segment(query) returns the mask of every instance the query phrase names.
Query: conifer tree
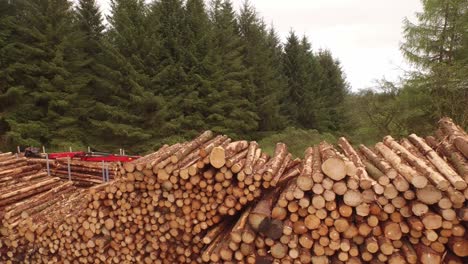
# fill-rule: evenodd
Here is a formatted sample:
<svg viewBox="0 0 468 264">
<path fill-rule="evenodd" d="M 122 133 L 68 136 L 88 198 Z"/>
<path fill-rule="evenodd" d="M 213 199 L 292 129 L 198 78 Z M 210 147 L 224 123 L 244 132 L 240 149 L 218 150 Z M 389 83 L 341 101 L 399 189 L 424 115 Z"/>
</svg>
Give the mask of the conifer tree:
<svg viewBox="0 0 468 264">
<path fill-rule="evenodd" d="M 213 27 L 213 51 L 210 55 L 209 61 L 210 79 L 212 83 L 212 90 L 206 99 L 208 106 L 208 111 L 207 122 L 213 130 L 222 133 L 229 133 L 235 135 L 247 135 L 248 132 L 257 130 L 258 126 L 258 116 L 255 112 L 253 103 L 248 100 L 253 88 L 251 84 L 245 82 L 248 72 L 248 70 L 243 63 L 244 59 L 242 53 L 242 45 L 239 34 L 239 28 L 231 2 L 227 1 L 216 0 L 212 2 L 210 16 Z"/>
<path fill-rule="evenodd" d="M 320 50 L 316 57 L 319 63 L 321 72 L 320 100 L 320 109 L 316 109 L 316 115 L 319 131 L 340 131 L 346 123 L 344 112 L 344 101 L 348 91 L 348 87 L 343 74 L 339 61 L 335 60 L 328 50 Z"/>
<path fill-rule="evenodd" d="M 185 6 L 180 35 L 180 44 L 182 48 L 183 55 L 180 61 L 181 65 L 184 69 L 185 83 L 181 83 L 183 91 L 180 96 L 177 96 L 175 103 L 180 110 L 180 114 L 172 119 L 171 123 L 178 124 L 178 130 L 182 132 L 187 137 L 191 137 L 203 130 L 208 128 L 205 117 L 207 105 L 205 99 L 209 95 L 211 82 L 209 82 L 206 67 L 206 60 L 212 48 L 211 41 L 211 25 L 204 2 L 203 0 L 188 0 Z"/>
<path fill-rule="evenodd" d="M 91 136 L 87 135 L 96 143 L 106 142 L 105 148 L 128 147 L 140 145 L 145 141 L 146 145 L 151 145 L 151 141 L 155 141 L 165 135 L 166 105 L 161 97 L 157 95 L 150 82 L 150 76 L 152 72 L 151 63 L 158 63 L 149 61 L 155 54 L 156 50 L 151 45 L 149 40 L 155 37 L 149 31 L 147 36 L 143 35 L 145 30 L 148 26 L 144 17 L 146 8 L 143 3 L 135 0 L 117 0 L 112 2 L 112 11 L 111 28 L 108 37 L 97 34 L 95 40 L 99 49 L 95 57 L 94 63 L 90 64 L 92 76 L 92 81 L 86 86 L 88 97 L 95 100 L 86 102 L 89 107 L 81 107 L 87 110 Z M 100 26 L 88 28 L 88 31 L 84 31 L 85 36 L 93 36 L 94 29 Z M 92 21 L 101 21 L 99 12 L 93 12 L 95 17 Z M 134 46 L 125 46 L 126 43 Z M 145 50 L 149 53 L 144 56 Z"/>
<path fill-rule="evenodd" d="M 401 46 L 403 54 L 418 70 L 412 74 L 411 85 L 431 94 L 431 99 L 429 103 L 432 107 L 432 118 L 437 119 L 446 115 L 451 117 L 462 126 L 468 126 L 468 111 L 466 105 L 468 98 L 466 75 L 468 68 L 468 38 L 466 33 L 468 26 L 468 12 L 466 0 L 422 0 L 423 11 L 416 13 L 417 22 L 413 23 L 406 19 L 404 23 L 404 32 L 405 40 Z"/>
<path fill-rule="evenodd" d="M 303 46 L 301 42 L 294 32 L 291 32 L 287 39 L 284 49 L 284 52 L 282 62 L 284 74 L 287 79 L 287 87 L 284 92 L 282 98 L 282 111 L 287 116 L 291 123 L 291 125 L 301 125 L 301 118 L 303 115 L 301 111 L 311 110 L 309 109 L 302 109 L 307 102 L 307 90 L 311 82 L 309 70 L 309 56 L 307 48 Z"/>
<path fill-rule="evenodd" d="M 273 29 L 268 31 L 264 22 L 259 19 L 253 7 L 252 8 L 247 0 L 241 10 L 239 16 L 239 23 L 241 38 L 243 49 L 244 64 L 248 70 L 247 80 L 253 89 L 249 100 L 255 104 L 256 108 L 256 112 L 259 117 L 259 125 L 258 129 L 263 131 L 276 130 L 282 128 L 285 122 L 280 114 L 280 109 L 279 98 L 281 94 L 281 90 L 284 89 L 285 83 L 282 76 L 279 60 L 280 60 L 279 54 L 280 50 L 279 41 Z"/>
<path fill-rule="evenodd" d="M 6 94 L 14 90 L 16 94 L 21 93 L 22 97 L 14 108 L 3 116 L 8 124 L 8 130 L 5 134 L 6 139 L 15 144 L 28 145 L 53 144 L 52 139 L 57 128 L 73 124 L 74 120 L 69 119 L 66 115 L 73 97 L 70 86 L 67 81 L 71 74 L 68 69 L 73 51 L 73 40 L 71 4 L 68 0 L 43 1 L 37 0 L 15 2 L 15 7 L 22 9 L 15 18 L 14 30 L 15 34 L 11 38 L 11 42 L 4 51 L 5 60 L 9 63 L 5 69 L 7 76 Z"/>
</svg>

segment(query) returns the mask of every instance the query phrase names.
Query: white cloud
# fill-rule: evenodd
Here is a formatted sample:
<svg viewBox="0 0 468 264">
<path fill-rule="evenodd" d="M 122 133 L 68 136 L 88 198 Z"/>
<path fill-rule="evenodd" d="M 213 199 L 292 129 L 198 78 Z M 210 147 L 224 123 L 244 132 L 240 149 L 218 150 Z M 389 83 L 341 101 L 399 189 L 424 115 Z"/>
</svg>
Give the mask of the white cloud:
<svg viewBox="0 0 468 264">
<path fill-rule="evenodd" d="M 394 80 L 403 73 L 401 69 L 408 68 L 399 50 L 399 43 L 403 40 L 402 33 L 402 22 L 405 17 L 414 18 L 414 12 L 421 10 L 420 0 L 272 0 L 251 0 L 250 2 L 269 25 L 273 24 L 282 38 L 284 40 L 292 28 L 298 33 L 306 35 L 312 43 L 313 49 L 326 48 L 331 50 L 332 54 L 340 60 L 349 82 L 354 90 L 370 87 L 375 79 L 383 77 Z M 104 12 L 108 12 L 110 0 L 98 0 Z M 244 0 L 233 0 L 236 7 L 240 7 Z"/>
</svg>

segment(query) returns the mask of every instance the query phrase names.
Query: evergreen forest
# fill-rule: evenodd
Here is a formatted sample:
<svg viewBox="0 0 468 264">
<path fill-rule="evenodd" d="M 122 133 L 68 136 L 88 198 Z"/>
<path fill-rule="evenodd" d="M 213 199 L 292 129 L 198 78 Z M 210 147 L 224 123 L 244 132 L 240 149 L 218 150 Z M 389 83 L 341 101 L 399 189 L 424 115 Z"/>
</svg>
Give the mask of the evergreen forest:
<svg viewBox="0 0 468 264">
<path fill-rule="evenodd" d="M 372 143 L 385 134 L 404 135 L 413 132 L 423 135 L 432 131 L 437 119 L 443 116 L 449 116 L 466 128 L 468 123 L 468 0 L 422 0 L 423 11 L 417 14 L 417 21 L 401 21 L 405 40 L 401 45 L 401 51 L 414 68 L 397 82 L 379 80 L 373 88 L 352 92 L 340 63 L 330 50 L 313 50 L 313 40 L 292 31 L 283 42 L 277 32 L 258 15 L 253 4 L 246 1 L 238 11 L 229 0 L 111 0 L 111 11 L 105 18 L 95 0 L 0 0 L 0 150 L 13 150 L 18 146 L 46 146 L 49 150 L 84 149 L 89 146 L 96 150 L 115 151 L 123 147 L 131 153 L 145 153 L 166 144 L 187 140 L 207 129 L 233 137 L 260 141 L 267 148 L 279 140 L 306 141 L 310 145 L 320 140 L 345 135 L 359 142 Z M 304 149 L 293 150 L 298 156 Z"/>
</svg>

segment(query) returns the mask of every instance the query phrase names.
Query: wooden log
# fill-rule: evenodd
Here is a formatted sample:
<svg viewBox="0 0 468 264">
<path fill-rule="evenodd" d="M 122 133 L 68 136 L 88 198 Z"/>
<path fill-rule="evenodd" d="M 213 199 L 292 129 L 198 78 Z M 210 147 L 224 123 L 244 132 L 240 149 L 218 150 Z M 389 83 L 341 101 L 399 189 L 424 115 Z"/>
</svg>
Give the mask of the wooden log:
<svg viewBox="0 0 468 264">
<path fill-rule="evenodd" d="M 343 197 L 343 200 L 345 204 L 350 206 L 355 207 L 361 204 L 362 200 L 362 194 L 358 191 L 349 189 L 349 190 L 346 191 Z"/>
<path fill-rule="evenodd" d="M 439 126 L 446 135 L 447 135 L 450 142 L 468 159 L 468 143 L 467 134 L 459 127 L 449 118 L 447 117 L 443 117 L 439 122 Z"/>
<path fill-rule="evenodd" d="M 200 146 L 205 142 L 213 138 L 213 132 L 212 132 L 208 130 L 204 132 L 175 153 L 171 156 L 171 161 L 174 165 L 176 163 Z"/>
<path fill-rule="evenodd" d="M 304 154 L 304 159 L 302 165 L 302 171 L 300 175 L 298 176 L 297 181 L 297 185 L 301 190 L 305 191 L 309 191 L 312 189 L 314 182 L 312 176 L 312 166 L 314 154 L 314 150 L 312 147 L 308 147 L 310 148 L 307 148 Z"/>
<path fill-rule="evenodd" d="M 426 246 L 422 244 L 416 244 L 414 246 L 418 259 L 421 264 L 440 263 L 441 263 L 442 259 L 442 255 L 429 247 Z"/>
<path fill-rule="evenodd" d="M 426 141 L 432 148 L 437 150 L 443 156 L 450 161 L 452 165 L 456 170 L 460 176 L 462 176 L 465 181 L 468 179 L 468 164 L 465 157 L 461 154 L 451 145 L 446 142 L 442 141 L 443 142 L 438 142 L 433 136 L 426 137 Z"/>
<path fill-rule="evenodd" d="M 209 157 L 210 163 L 213 167 L 219 169 L 224 166 L 226 162 L 225 153 L 225 149 L 219 146 L 215 147 L 214 147 L 211 152 Z"/>
<path fill-rule="evenodd" d="M 467 257 L 468 255 L 468 240 L 465 234 L 465 237 L 453 237 L 449 238 L 448 242 L 448 246 L 452 252 L 456 255 L 460 257 Z"/>
<path fill-rule="evenodd" d="M 287 146 L 283 143 L 277 143 L 275 149 L 275 153 L 271 161 L 270 165 L 265 172 L 262 178 L 266 181 L 271 181 L 273 178 L 277 173 L 284 161 L 287 155 Z"/>
<path fill-rule="evenodd" d="M 346 155 L 353 163 L 356 167 L 356 175 L 359 179 L 359 184 L 362 189 L 368 189 L 377 183 L 367 174 L 366 168 L 359 155 L 347 140 L 346 138 L 342 137 L 340 137 L 338 141 L 338 145 L 341 147 Z"/>
<path fill-rule="evenodd" d="M 13 202 L 29 196 L 52 188 L 56 186 L 59 182 L 59 178 L 46 178 L 46 179 L 38 182 L 32 185 L 21 188 L 13 191 L 0 194 L 0 206 L 4 206 Z"/>
<path fill-rule="evenodd" d="M 392 150 L 381 142 L 380 142 L 375 145 L 376 148 L 382 155 L 398 172 L 400 174 L 410 183 L 417 188 L 424 188 L 428 183 L 427 178 L 421 175 L 415 170 L 413 168 L 402 162 L 401 158 Z"/>
<path fill-rule="evenodd" d="M 291 162 L 292 154 L 288 153 L 286 157 L 284 158 L 283 162 L 280 166 L 276 173 L 273 177 L 270 183 L 271 186 L 276 187 L 278 183 L 283 175 L 290 162 Z M 301 198 L 300 196 L 299 198 Z"/>
<path fill-rule="evenodd" d="M 237 141 L 229 143 L 225 148 L 225 154 L 227 160 L 236 154 L 248 148 L 249 144 L 249 142 L 244 140 L 240 141 Z"/>
<path fill-rule="evenodd" d="M 361 144 L 360 146 L 359 144 L 359 149 L 364 156 L 377 168 L 385 174 L 388 178 L 392 179 L 396 177 L 398 173 L 397 172 L 388 162 L 380 157 L 375 153 L 371 150 L 365 146 Z"/>
<path fill-rule="evenodd" d="M 445 177 L 457 190 L 463 190 L 467 188 L 467 184 L 445 161 L 429 146 L 426 143 L 423 139 L 414 134 L 410 134 L 409 138 L 421 151 L 426 157 Z"/>
<path fill-rule="evenodd" d="M 235 164 L 246 157 L 248 150 L 244 150 L 240 152 L 239 152 L 227 159 L 225 163 L 228 168 L 230 168 Z"/>
<path fill-rule="evenodd" d="M 346 165 L 342 158 L 338 157 L 332 145 L 326 142 L 322 142 L 319 146 L 322 161 L 321 166 L 322 172 L 332 179 L 337 181 L 343 179 L 346 175 L 347 170 L 346 169 Z"/>
<path fill-rule="evenodd" d="M 464 264 L 463 259 L 453 254 L 452 252 L 448 251 L 447 252 L 443 258 L 443 263 L 446 264 Z"/>
<path fill-rule="evenodd" d="M 260 200 L 255 206 L 250 213 L 248 218 L 250 226 L 256 231 L 266 231 L 270 223 L 271 213 L 272 208 L 275 197 L 277 194 L 275 190 L 273 190 L 268 192 L 263 199 Z"/>
<path fill-rule="evenodd" d="M 363 160 L 363 163 L 368 174 L 371 177 L 380 184 L 383 185 L 388 185 L 390 182 L 389 178 L 382 172 L 370 162 L 366 160 Z"/>
<path fill-rule="evenodd" d="M 390 222 L 387 222 L 383 223 L 383 230 L 385 237 L 386 237 L 391 240 L 400 240 L 402 236 L 401 228 L 399 224 L 398 223 Z"/>
<path fill-rule="evenodd" d="M 253 166 L 254 166 L 256 150 L 258 149 L 258 145 L 257 142 L 253 141 L 252 140 L 249 144 L 246 160 L 244 171 L 246 175 L 249 175 L 253 173 Z"/>
<path fill-rule="evenodd" d="M 200 148 L 199 152 L 199 156 L 203 158 L 207 157 L 215 147 L 220 146 L 221 146 L 224 144 L 229 144 L 231 140 L 227 136 L 223 135 L 224 136 L 218 136 L 211 140 L 207 142 Z"/>
<path fill-rule="evenodd" d="M 419 189 L 416 190 L 416 195 L 419 201 L 429 205 L 435 204 L 441 200 L 442 198 L 442 194 L 438 189 L 431 185 L 426 186 L 426 187 Z"/>
<path fill-rule="evenodd" d="M 396 142 L 391 136 L 386 136 L 384 139 L 384 143 L 396 150 L 400 152 L 403 157 L 411 164 L 415 167 L 419 169 L 419 171 L 428 177 L 434 184 L 438 189 L 443 190 L 447 190 L 449 183 L 441 174 L 433 169 L 425 163 L 425 161 L 414 155 L 408 150 L 401 145 Z"/>
</svg>

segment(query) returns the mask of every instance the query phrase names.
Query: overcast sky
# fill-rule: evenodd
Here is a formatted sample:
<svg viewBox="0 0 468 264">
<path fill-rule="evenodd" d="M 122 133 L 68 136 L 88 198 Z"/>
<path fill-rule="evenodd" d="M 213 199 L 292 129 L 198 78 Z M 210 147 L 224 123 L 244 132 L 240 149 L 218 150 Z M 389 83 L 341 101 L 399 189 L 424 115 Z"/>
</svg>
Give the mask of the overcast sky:
<svg viewBox="0 0 468 264">
<path fill-rule="evenodd" d="M 402 40 L 402 21 L 406 16 L 414 21 L 414 13 L 421 10 L 420 0 L 249 0 L 267 24 L 273 24 L 283 41 L 291 29 L 302 35 L 306 35 L 311 42 L 314 51 L 323 48 L 329 49 L 335 57 L 340 60 L 348 81 L 354 91 L 364 88 L 372 87 L 374 80 L 384 77 L 390 80 L 394 80 L 402 74 L 403 70 L 408 68 L 399 50 L 399 45 Z M 97 0 L 104 13 L 108 12 L 110 0 Z M 236 7 L 240 6 L 244 0 L 233 0 Z"/>
</svg>

